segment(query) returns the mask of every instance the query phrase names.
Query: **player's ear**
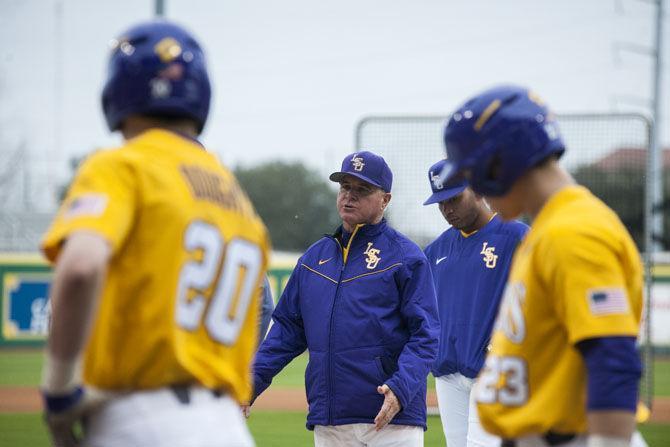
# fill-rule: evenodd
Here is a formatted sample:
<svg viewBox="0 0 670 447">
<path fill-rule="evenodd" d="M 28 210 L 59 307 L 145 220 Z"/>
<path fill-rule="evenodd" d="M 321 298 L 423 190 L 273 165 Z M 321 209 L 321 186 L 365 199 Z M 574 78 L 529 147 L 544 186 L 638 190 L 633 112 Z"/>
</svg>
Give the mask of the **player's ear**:
<svg viewBox="0 0 670 447">
<path fill-rule="evenodd" d="M 392 197 L 391 193 L 387 193 L 385 192 L 383 196 L 382 206 L 382 210 L 384 210 L 388 205 Z"/>
</svg>

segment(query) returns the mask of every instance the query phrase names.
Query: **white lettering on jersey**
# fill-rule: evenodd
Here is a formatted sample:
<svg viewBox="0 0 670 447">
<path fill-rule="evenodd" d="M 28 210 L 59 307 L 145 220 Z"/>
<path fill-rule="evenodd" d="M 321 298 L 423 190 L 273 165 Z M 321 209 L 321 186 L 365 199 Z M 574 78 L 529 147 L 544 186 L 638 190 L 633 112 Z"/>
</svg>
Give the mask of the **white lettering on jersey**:
<svg viewBox="0 0 670 447">
<path fill-rule="evenodd" d="M 511 283 L 506 286 L 497 322 L 496 327 L 504 332 L 505 336 L 512 342 L 516 344 L 520 344 L 524 340 L 526 333 L 525 321 L 522 306 L 525 300 L 526 289 L 520 281 L 515 283 Z"/>
</svg>

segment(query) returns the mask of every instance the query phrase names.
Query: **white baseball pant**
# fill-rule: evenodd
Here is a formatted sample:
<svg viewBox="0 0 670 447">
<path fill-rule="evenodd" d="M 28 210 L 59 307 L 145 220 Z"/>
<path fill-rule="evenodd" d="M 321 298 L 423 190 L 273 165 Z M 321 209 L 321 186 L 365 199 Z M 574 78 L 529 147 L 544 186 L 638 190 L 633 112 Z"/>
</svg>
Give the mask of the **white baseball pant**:
<svg viewBox="0 0 670 447">
<path fill-rule="evenodd" d="M 254 443 L 240 409 L 236 402 L 227 395 L 216 397 L 211 390 L 193 386 L 188 388 L 189 402 L 185 403 L 179 401 L 173 390 L 166 388 L 150 391 L 132 393 L 115 398 L 88 416 L 85 426 L 85 437 L 83 445 L 87 447 L 142 447 L 146 446 L 163 447 L 253 447 Z"/>
<path fill-rule="evenodd" d="M 424 432 L 423 427 L 402 425 L 395 425 L 389 424 L 379 431 L 376 431 L 374 424 L 357 423 L 333 426 L 327 426 L 317 425 L 314 429 L 314 437 L 315 447 L 423 447 L 424 443 Z"/>
<path fill-rule="evenodd" d="M 551 447 L 539 436 L 526 436 L 515 441 L 515 447 Z M 557 446 L 558 447 L 587 447 L 587 436 L 578 436 L 572 440 Z M 647 443 L 638 431 L 633 433 L 630 444 L 631 447 L 648 447 Z"/>
<path fill-rule="evenodd" d="M 444 433 L 448 447 L 500 447 L 501 440 L 485 431 L 480 424 L 474 399 L 474 395 L 471 391 L 475 380 L 466 377 L 458 373 L 437 377 L 435 383 L 439 410 Z"/>
</svg>

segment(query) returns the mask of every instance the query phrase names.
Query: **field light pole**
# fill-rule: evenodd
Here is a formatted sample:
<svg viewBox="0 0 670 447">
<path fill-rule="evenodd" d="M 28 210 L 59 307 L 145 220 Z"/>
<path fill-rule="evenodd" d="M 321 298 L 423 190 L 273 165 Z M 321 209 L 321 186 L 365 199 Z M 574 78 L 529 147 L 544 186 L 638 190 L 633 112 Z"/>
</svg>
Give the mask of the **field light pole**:
<svg viewBox="0 0 670 447">
<path fill-rule="evenodd" d="M 650 230 L 652 238 L 650 249 L 652 253 L 660 250 L 659 238 L 664 238 L 664 224 L 663 220 L 664 208 L 663 174 L 664 168 L 663 164 L 664 160 L 660 143 L 661 121 L 661 112 L 660 108 L 661 96 L 661 81 L 663 69 L 663 62 L 662 58 L 664 53 L 663 38 L 664 0 L 656 0 L 656 13 L 655 40 L 652 52 L 654 63 L 652 90 L 652 112 L 653 124 L 650 139 L 650 151 L 648 159 L 648 171 L 650 175 L 649 193 L 652 216 Z"/>
<path fill-rule="evenodd" d="M 663 233 L 664 226 L 663 215 L 665 209 L 663 197 L 663 158 L 660 145 L 661 110 L 660 112 L 663 45 L 663 38 L 664 0 L 655 0 L 656 14 L 654 45 L 650 53 L 653 59 L 654 65 L 652 76 L 651 104 L 652 110 L 652 125 L 649 138 L 649 152 L 647 158 L 646 206 L 645 215 L 645 272 L 646 308 L 644 312 L 645 326 L 645 343 L 643 347 L 644 356 L 646 360 L 654 358 L 654 352 L 651 327 L 651 304 L 653 300 L 653 267 L 656 260 L 655 254 L 660 251 L 661 246 L 660 241 L 666 239 Z M 644 402 L 651 409 L 653 397 L 654 379 L 653 368 L 648 368 L 643 377 L 644 387 L 647 391 Z"/>
<path fill-rule="evenodd" d="M 155 0 L 154 4 L 154 8 L 155 16 L 158 17 L 163 17 L 165 14 L 165 4 L 164 0 Z"/>
</svg>

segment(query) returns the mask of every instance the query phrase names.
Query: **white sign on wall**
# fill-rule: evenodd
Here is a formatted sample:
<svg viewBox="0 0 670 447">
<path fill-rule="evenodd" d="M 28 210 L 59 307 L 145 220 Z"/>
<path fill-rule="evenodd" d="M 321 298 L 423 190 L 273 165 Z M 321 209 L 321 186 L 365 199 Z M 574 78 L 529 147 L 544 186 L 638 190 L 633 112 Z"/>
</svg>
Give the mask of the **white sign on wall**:
<svg viewBox="0 0 670 447">
<path fill-rule="evenodd" d="M 656 282 L 653 287 L 652 291 L 651 310 L 651 338 L 654 345 L 670 345 L 670 282 Z M 645 333 L 644 327 L 641 334 Z"/>
</svg>

